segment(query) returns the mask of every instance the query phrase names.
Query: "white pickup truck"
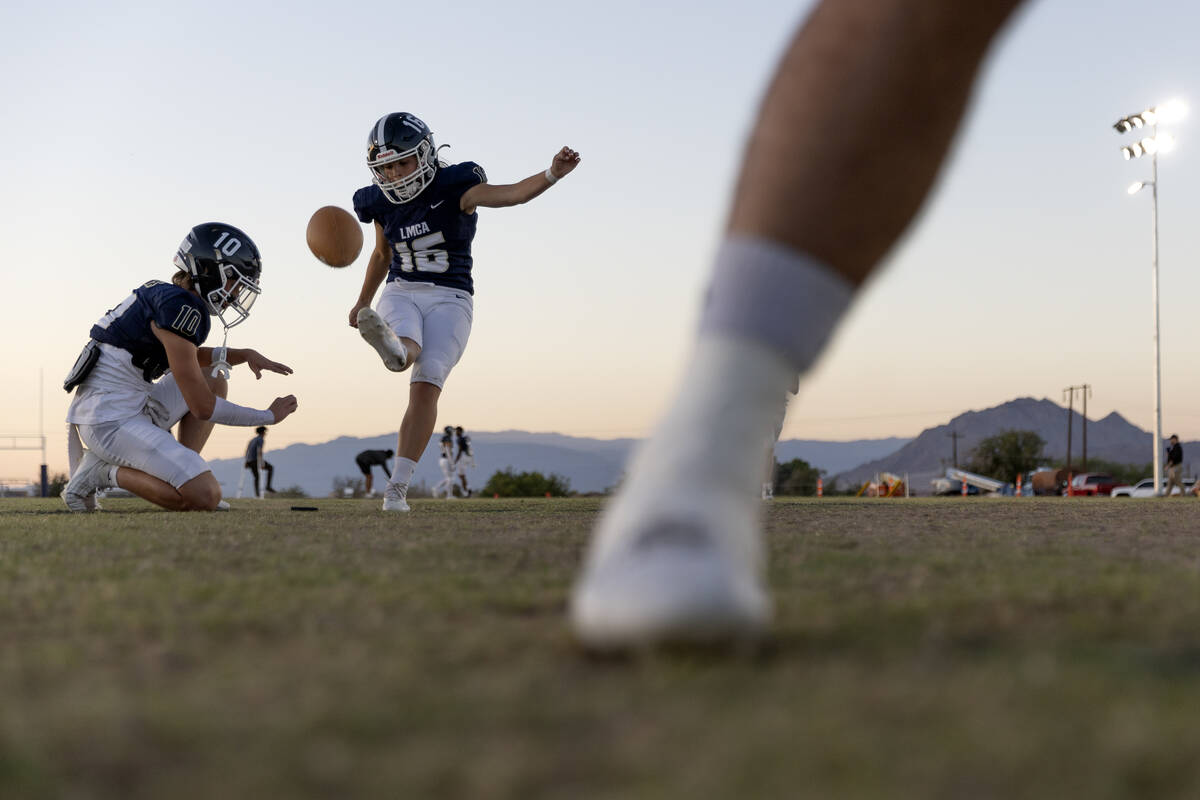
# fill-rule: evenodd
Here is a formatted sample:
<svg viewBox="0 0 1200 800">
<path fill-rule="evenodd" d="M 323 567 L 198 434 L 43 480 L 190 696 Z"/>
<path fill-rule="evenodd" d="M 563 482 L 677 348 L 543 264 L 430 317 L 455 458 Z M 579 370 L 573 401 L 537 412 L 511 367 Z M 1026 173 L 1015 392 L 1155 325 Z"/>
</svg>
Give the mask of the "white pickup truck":
<svg viewBox="0 0 1200 800">
<path fill-rule="evenodd" d="M 1114 488 L 1111 493 L 1111 497 L 1155 497 L 1153 478 L 1146 478 L 1131 486 L 1122 486 Z M 1196 482 L 1197 478 L 1184 478 L 1182 482 L 1185 493 L 1190 492 Z M 1160 485 L 1165 491 L 1166 483 L 1164 479 Z M 1176 488 L 1172 493 L 1177 496 L 1181 493 Z"/>
</svg>

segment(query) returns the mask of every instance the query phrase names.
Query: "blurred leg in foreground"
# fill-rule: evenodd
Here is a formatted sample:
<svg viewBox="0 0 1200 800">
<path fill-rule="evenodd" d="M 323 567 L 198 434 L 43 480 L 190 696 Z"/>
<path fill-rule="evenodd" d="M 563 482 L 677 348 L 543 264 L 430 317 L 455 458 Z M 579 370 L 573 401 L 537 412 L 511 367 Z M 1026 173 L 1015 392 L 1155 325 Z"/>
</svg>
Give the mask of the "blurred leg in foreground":
<svg viewBox="0 0 1200 800">
<path fill-rule="evenodd" d="M 771 80 L 745 151 L 725 238 L 717 253 L 697 341 L 676 399 L 648 442 L 635 454 L 624 485 L 600 519 L 571 599 L 571 622 L 582 643 L 597 648 L 752 637 L 767 628 L 771 611 L 763 577 L 764 546 L 759 517 L 762 467 L 791 384 L 814 363 L 855 292 L 912 221 L 932 185 L 967 104 L 974 79 L 988 46 L 1021 0 L 823 0 L 797 31 Z"/>
</svg>

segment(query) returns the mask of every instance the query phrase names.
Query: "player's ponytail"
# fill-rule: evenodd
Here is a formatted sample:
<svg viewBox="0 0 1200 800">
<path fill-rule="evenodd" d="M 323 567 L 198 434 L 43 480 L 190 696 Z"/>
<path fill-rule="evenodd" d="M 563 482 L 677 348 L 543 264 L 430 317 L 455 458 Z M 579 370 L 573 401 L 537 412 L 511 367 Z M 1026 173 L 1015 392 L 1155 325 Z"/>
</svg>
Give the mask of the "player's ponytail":
<svg viewBox="0 0 1200 800">
<path fill-rule="evenodd" d="M 191 275 L 185 270 L 180 269 L 172 277 L 171 281 L 174 285 L 182 287 L 189 291 L 193 291 L 194 287 Z"/>
</svg>

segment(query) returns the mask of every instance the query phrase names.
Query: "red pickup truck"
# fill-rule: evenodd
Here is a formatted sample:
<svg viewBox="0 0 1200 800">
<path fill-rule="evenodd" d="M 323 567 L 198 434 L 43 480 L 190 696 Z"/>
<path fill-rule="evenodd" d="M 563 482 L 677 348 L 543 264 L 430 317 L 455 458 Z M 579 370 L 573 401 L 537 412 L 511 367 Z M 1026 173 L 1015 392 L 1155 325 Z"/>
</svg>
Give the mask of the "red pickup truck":
<svg viewBox="0 0 1200 800">
<path fill-rule="evenodd" d="M 1128 485 L 1124 482 L 1117 480 L 1113 476 L 1103 473 L 1079 473 L 1072 478 L 1069 489 L 1069 494 L 1076 496 L 1109 496 L 1115 487 Z"/>
</svg>

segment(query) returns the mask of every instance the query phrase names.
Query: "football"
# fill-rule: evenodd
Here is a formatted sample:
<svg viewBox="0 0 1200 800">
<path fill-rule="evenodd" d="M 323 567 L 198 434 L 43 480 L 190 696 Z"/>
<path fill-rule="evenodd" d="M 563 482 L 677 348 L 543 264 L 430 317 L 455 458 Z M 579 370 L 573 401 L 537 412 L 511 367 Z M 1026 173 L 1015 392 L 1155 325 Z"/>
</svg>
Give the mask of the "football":
<svg viewBox="0 0 1200 800">
<path fill-rule="evenodd" d="M 341 268 L 351 265 L 357 258 L 363 246 L 363 233 L 358 221 L 348 212 L 338 206 L 326 206 L 317 210 L 312 216 L 307 226 L 306 239 L 309 248 L 316 258 L 331 267 Z"/>
</svg>

